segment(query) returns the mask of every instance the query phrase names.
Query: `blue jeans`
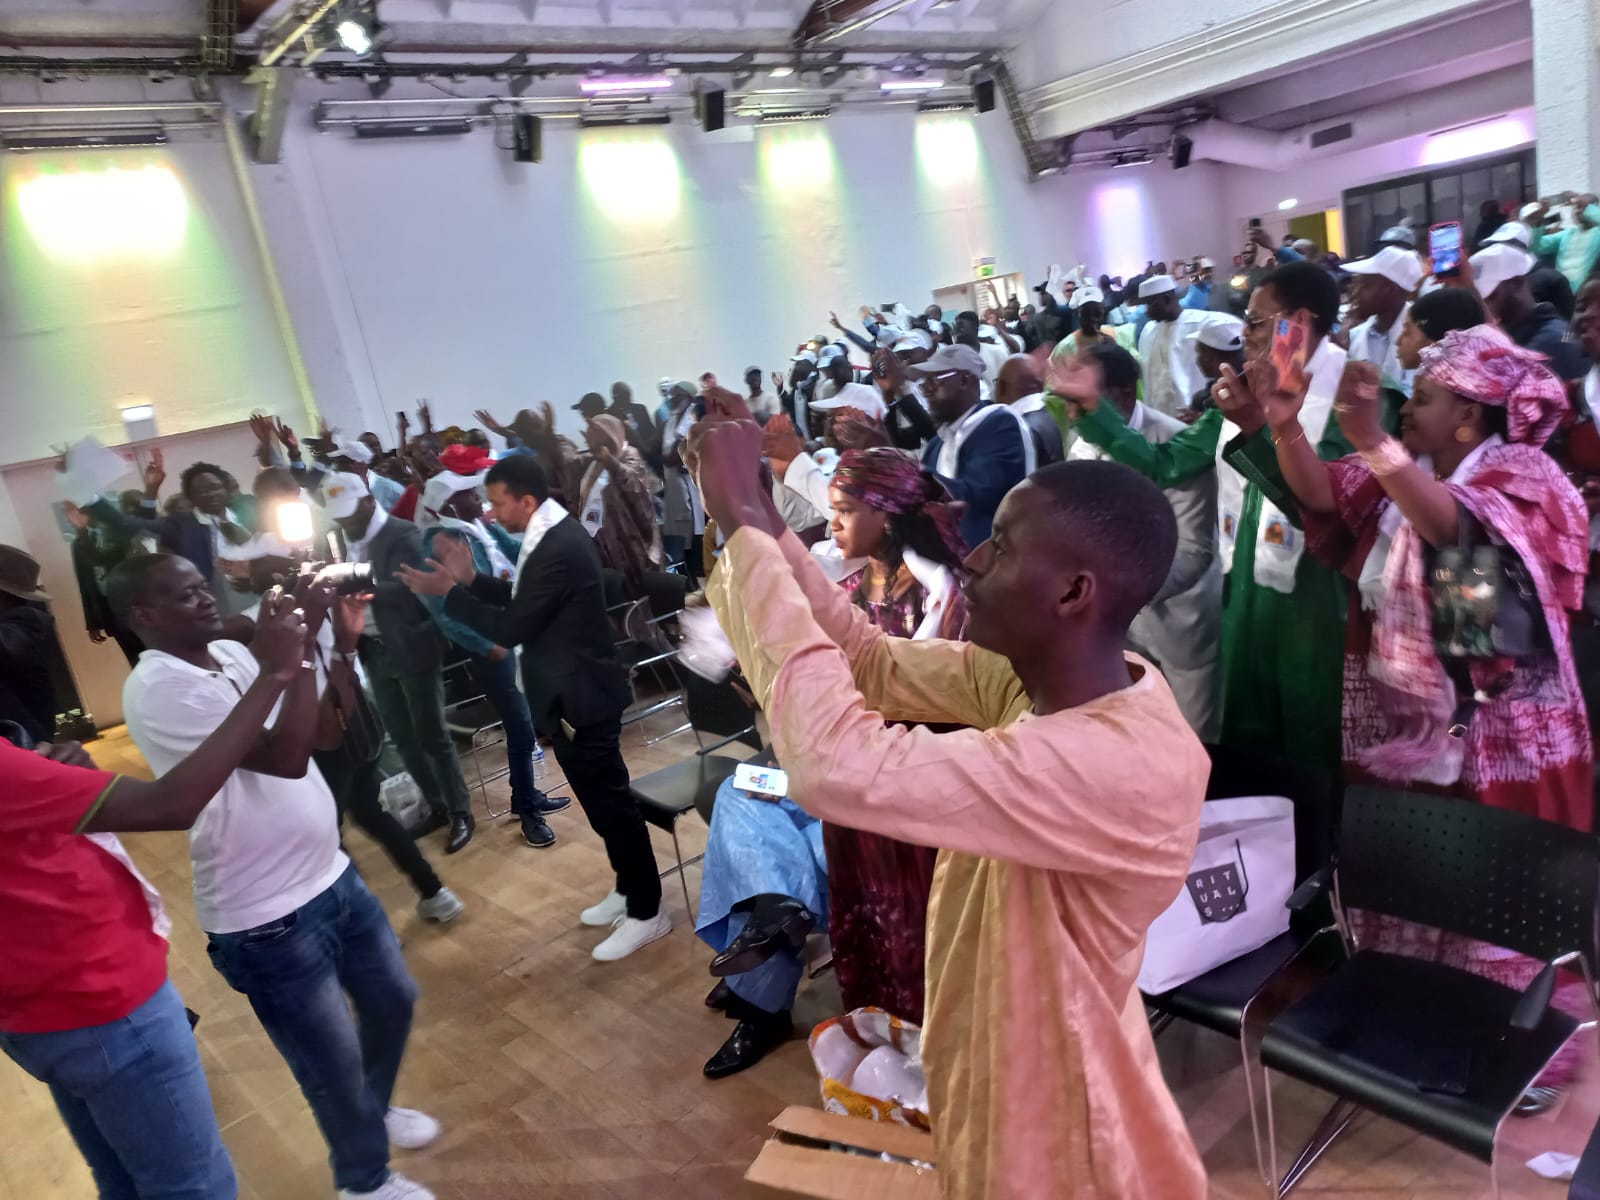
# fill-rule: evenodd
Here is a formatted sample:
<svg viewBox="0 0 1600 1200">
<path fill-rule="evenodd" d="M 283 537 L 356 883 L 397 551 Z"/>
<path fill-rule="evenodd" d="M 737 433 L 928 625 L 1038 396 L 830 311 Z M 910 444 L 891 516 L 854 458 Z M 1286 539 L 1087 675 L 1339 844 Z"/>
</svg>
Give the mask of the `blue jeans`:
<svg viewBox="0 0 1600 1200">
<path fill-rule="evenodd" d="M 102 1025 L 60 1032 L 28 1034 L 0 1033 L 0 1048 L 30 1075 L 48 1085 L 64 1121 L 90 1169 L 101 1200 L 233 1200 L 238 1190 L 231 1161 L 220 1139 L 211 1098 L 191 1028 L 176 989 L 168 982 L 128 1017 Z"/>
<path fill-rule="evenodd" d="M 508 763 L 512 811 L 519 815 L 532 814 L 541 794 L 536 785 L 533 755 L 536 743 L 536 734 L 526 699 L 517 684 L 517 659 L 515 653 L 509 653 L 497 663 L 485 657 L 472 657 L 470 670 L 502 722 Z"/>
<path fill-rule="evenodd" d="M 301 1087 L 328 1145 L 336 1187 L 359 1192 L 376 1190 L 387 1180 L 389 1144 L 384 1122 L 410 1030 L 417 988 L 405 965 L 399 943 L 381 908 L 352 865 L 330 888 L 285 917 L 250 930 L 208 935 L 210 960 L 230 986 L 244 994 Z"/>
</svg>

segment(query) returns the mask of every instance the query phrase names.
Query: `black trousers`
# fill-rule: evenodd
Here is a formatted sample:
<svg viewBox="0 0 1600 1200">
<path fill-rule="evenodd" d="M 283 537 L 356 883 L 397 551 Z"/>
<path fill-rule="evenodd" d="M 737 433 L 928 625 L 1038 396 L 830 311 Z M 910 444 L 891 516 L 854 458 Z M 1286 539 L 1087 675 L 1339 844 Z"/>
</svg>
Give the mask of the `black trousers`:
<svg viewBox="0 0 1600 1200">
<path fill-rule="evenodd" d="M 630 776 L 620 751 L 620 716 L 609 720 L 577 728 L 569 739 L 564 729 L 557 729 L 554 742 L 554 754 L 593 830 L 602 840 L 616 878 L 615 889 L 627 898 L 627 915 L 639 919 L 653 918 L 659 911 L 662 889 L 646 823 L 629 790 Z"/>
<path fill-rule="evenodd" d="M 314 759 L 337 803 L 341 820 L 348 813 L 359 828 L 381 846 L 398 870 L 406 876 L 423 899 L 431 898 L 441 890 L 441 882 L 408 832 L 381 804 L 378 762 L 359 764 L 351 762 L 342 746 L 334 750 L 315 752 Z"/>
</svg>

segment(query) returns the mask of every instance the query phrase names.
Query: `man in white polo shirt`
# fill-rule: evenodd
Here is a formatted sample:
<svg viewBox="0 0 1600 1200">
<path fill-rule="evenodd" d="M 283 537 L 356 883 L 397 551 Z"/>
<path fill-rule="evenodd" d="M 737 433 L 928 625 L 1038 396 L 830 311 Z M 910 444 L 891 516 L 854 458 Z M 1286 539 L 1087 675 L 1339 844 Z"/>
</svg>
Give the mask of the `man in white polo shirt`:
<svg viewBox="0 0 1600 1200">
<path fill-rule="evenodd" d="M 311 758 L 317 718 L 316 633 L 331 601 L 331 590 L 301 597 L 308 618 L 303 667 L 272 713 L 255 749 L 196 820 L 189 834 L 196 910 L 213 965 L 234 989 L 245 995 L 300 1085 L 326 1139 L 340 1198 L 432 1200 L 432 1193 L 388 1169 L 389 1143 L 413 1149 L 434 1139 L 439 1127 L 429 1116 L 389 1105 L 409 1033 L 417 990 L 384 912 L 340 848 L 336 803 Z M 169 555 L 144 555 L 125 560 L 107 578 L 108 599 L 121 622 L 138 633 L 147 648 L 123 688 L 125 718 L 134 741 L 158 776 L 170 771 L 223 723 L 261 671 L 251 648 L 223 638 L 219 611 L 204 578 L 187 560 Z"/>
<path fill-rule="evenodd" d="M 1350 327 L 1348 361 L 1369 362 L 1377 366 L 1385 386 L 1392 386 L 1407 397 L 1411 395 L 1414 372 L 1404 368 L 1398 357 L 1397 345 L 1412 298 L 1423 278 L 1421 261 L 1415 252 L 1394 245 L 1381 249 L 1370 258 L 1347 263 L 1341 268 L 1355 276 L 1346 321 Z"/>
</svg>

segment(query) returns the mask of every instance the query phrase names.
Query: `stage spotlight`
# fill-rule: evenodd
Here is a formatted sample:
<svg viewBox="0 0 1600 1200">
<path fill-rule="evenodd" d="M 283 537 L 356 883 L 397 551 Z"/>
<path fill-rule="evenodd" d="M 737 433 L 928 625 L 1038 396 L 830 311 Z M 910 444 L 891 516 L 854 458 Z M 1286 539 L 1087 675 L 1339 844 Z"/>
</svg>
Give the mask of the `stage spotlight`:
<svg viewBox="0 0 1600 1200">
<path fill-rule="evenodd" d="M 348 18 L 339 22 L 336 28 L 336 34 L 342 48 L 358 57 L 364 56 L 370 53 L 374 44 L 372 33 L 366 25 L 352 18 Z"/>
</svg>

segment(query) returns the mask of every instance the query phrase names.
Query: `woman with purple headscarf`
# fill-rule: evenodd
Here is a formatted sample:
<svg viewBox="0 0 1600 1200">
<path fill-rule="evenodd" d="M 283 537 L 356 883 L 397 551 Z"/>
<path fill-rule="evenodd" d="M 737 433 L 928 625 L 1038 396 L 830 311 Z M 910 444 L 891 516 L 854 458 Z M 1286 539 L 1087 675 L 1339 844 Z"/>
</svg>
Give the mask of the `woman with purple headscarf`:
<svg viewBox="0 0 1600 1200">
<path fill-rule="evenodd" d="M 917 1023 L 923 1009 L 926 911 L 937 851 L 819 822 L 784 797 L 775 802 L 740 791 L 729 780 L 717 793 L 706 854 L 697 931 L 717 952 L 712 971 L 725 977 L 707 1000 L 739 1021 L 732 1035 L 704 1067 L 713 1079 L 747 1068 L 792 1034 L 790 1011 L 803 971 L 803 941 L 812 927 L 826 920 L 845 1008 L 875 1006 Z M 966 622 L 960 579 L 967 550 L 959 533 L 960 512 L 937 479 L 896 449 L 846 450 L 830 482 L 832 540 L 812 550 L 875 624 L 893 637 L 958 638 Z"/>
<path fill-rule="evenodd" d="M 1413 395 L 1400 410 L 1400 438 L 1389 437 L 1380 427 L 1377 371 L 1369 364 L 1349 364 L 1335 406 L 1343 431 L 1359 453 L 1329 464 L 1317 460 L 1297 422 L 1298 399 L 1279 394 L 1265 401 L 1280 465 L 1302 508 L 1309 550 L 1359 583 L 1349 622 L 1343 698 L 1344 757 L 1347 778 L 1459 796 L 1587 831 L 1593 823 L 1593 751 L 1569 637 L 1568 612 L 1580 608 L 1588 558 L 1588 517 L 1580 495 L 1543 448 L 1570 409 L 1565 388 L 1541 355 L 1518 346 L 1496 327 L 1454 330 L 1423 351 Z M 1436 653 L 1434 605 L 1424 554 L 1458 543 L 1464 516 L 1473 518 L 1491 543 L 1514 552 L 1526 571 L 1549 634 L 1549 650 L 1514 658 L 1453 659 L 1453 672 Z M 1521 990 L 1543 964 L 1501 949 L 1414 925 L 1358 914 L 1363 944 L 1451 963 Z M 1536 1111 L 1554 1098 L 1547 1088 L 1533 1090 L 1518 1111 Z M 1481 703 L 1463 707 L 1466 671 Z"/>
</svg>

